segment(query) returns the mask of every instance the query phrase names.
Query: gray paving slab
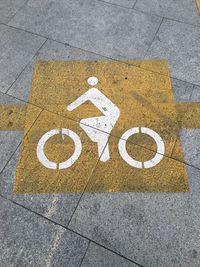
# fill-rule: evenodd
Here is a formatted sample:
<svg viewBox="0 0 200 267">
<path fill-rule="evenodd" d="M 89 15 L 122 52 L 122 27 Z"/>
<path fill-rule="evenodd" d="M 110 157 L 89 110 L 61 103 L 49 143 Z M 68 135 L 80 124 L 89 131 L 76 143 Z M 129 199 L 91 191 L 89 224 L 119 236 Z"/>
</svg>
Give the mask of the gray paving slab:
<svg viewBox="0 0 200 267">
<path fill-rule="evenodd" d="M 0 3 L 0 22 L 3 23 L 8 23 L 9 21 L 16 13 L 27 1 L 28 0 L 1 0 Z"/>
<path fill-rule="evenodd" d="M 0 192 L 5 198 L 11 199 L 20 204 L 42 215 L 47 218 L 56 222 L 62 225 L 67 226 L 68 223 L 75 209 L 80 198 L 80 194 L 76 193 L 76 194 L 69 193 L 65 194 L 19 194 L 17 195 L 12 193 L 16 168 L 19 156 L 19 149 L 18 149 L 4 170 L 0 175 Z"/>
<path fill-rule="evenodd" d="M 40 217 L 35 214 L 24 209 L 0 197 L 0 258 L 2 267 L 11 266 L 53 266 L 79 266 L 84 255 L 88 245 L 88 241 L 75 234 Z"/>
<path fill-rule="evenodd" d="M 30 0 L 25 7 L 21 9 L 9 23 L 11 25 L 28 30 L 35 33 L 41 34 L 55 40 L 70 44 L 81 48 L 112 57 L 139 58 L 143 57 L 145 52 L 152 41 L 161 21 L 161 17 L 153 16 L 139 13 L 130 9 L 126 9 L 122 7 L 111 5 L 104 2 L 93 0 L 89 0 L 83 1 L 79 0 L 75 1 L 71 0 L 51 1 L 45 0 L 41 2 L 40 0 Z"/>
<path fill-rule="evenodd" d="M 187 163 L 200 169 L 200 130 L 198 129 L 182 129 L 179 134 L 181 139 L 182 146 L 184 151 L 184 161 Z M 194 86 L 191 95 L 188 102 L 187 100 L 188 96 L 191 91 L 189 85 L 185 87 L 185 94 L 183 95 L 187 96 L 185 101 L 190 103 L 195 102 L 200 102 L 200 87 L 198 86 Z M 182 98 L 181 102 L 185 100 L 184 99 L 181 97 Z"/>
<path fill-rule="evenodd" d="M 0 172 L 1 172 L 5 165 L 17 148 L 21 141 L 22 133 L 23 135 L 22 131 L 7 131 L 3 130 L 5 131 L 0 131 Z M 12 97 L 10 97 L 2 93 L 0 93 L 0 105 L 5 104 L 23 104 L 23 102 L 15 99 Z"/>
<path fill-rule="evenodd" d="M 118 5 L 130 8 L 132 8 L 136 2 L 136 0 L 105 0 L 105 2 Z"/>
<path fill-rule="evenodd" d="M 200 169 L 200 129 L 189 129 L 185 130 L 185 129 L 180 131 L 180 136 L 182 145 L 184 152 L 185 157 L 184 158 L 185 162 Z"/>
<path fill-rule="evenodd" d="M 178 1 L 168 0 L 169 1 L 163 0 L 149 0 L 147 1 L 143 0 L 139 0 L 136 2 L 135 9 L 143 11 L 148 12 L 164 17 L 171 19 L 177 20 L 198 25 L 200 25 L 200 19 L 197 7 L 195 1 L 185 0 Z"/>
<path fill-rule="evenodd" d="M 198 27 L 174 21 L 164 19 L 164 20 L 145 58 L 154 59 L 159 59 L 164 58 L 169 60 L 170 72 L 171 76 L 178 79 L 198 85 L 200 85 L 200 64 L 199 66 L 200 58 L 200 40 L 199 29 Z"/>
<path fill-rule="evenodd" d="M 171 78 L 171 81 L 174 94 L 175 98 L 177 102 L 189 102 L 192 94 L 193 93 L 194 85 L 189 83 L 185 82 L 175 79 Z"/>
<path fill-rule="evenodd" d="M 88 249 L 83 261 L 81 265 L 81 267 L 127 267 L 135 267 L 139 265 L 137 265 L 110 251 L 92 242 L 91 242 Z"/>
<path fill-rule="evenodd" d="M 16 79 L 23 69 L 29 62 L 34 55 L 44 42 L 45 40 L 44 38 L 16 29 L 0 24 L 0 49 L 1 53 L 0 64 L 0 91 L 5 93 Z"/>
<path fill-rule="evenodd" d="M 0 131 L 0 159 L 1 157 L 0 166 L 0 171 L 2 171 L 2 170 L 12 155 L 15 151 L 19 144 L 20 144 L 23 133 L 18 131 Z"/>
<path fill-rule="evenodd" d="M 29 64 L 21 74 L 16 81 L 12 86 L 8 92 L 9 94 L 14 96 L 20 99 L 27 101 L 29 96 L 33 74 L 34 63 L 39 60 L 91 60 L 95 60 L 106 59 L 93 53 L 82 51 L 84 50 L 77 49 L 70 46 L 59 43 L 54 41 L 48 40 L 47 41 L 40 51 L 38 51 L 36 56 L 33 58 Z"/>
<path fill-rule="evenodd" d="M 115 251 L 144 266 L 200 266 L 200 244 L 199 240 L 200 230 L 200 221 L 199 214 L 200 200 L 199 196 L 200 190 L 200 170 L 188 166 L 187 169 L 190 185 L 190 192 L 186 193 L 100 193 L 91 194 L 85 193 L 69 225 L 70 228 Z"/>
<path fill-rule="evenodd" d="M 200 102 L 200 87 L 198 86 L 194 86 L 194 89 L 191 97 L 191 101 L 194 102 Z"/>
<path fill-rule="evenodd" d="M 20 107 L 21 106 L 25 106 L 24 102 L 12 97 L 0 92 L 0 106 L 1 114 L 0 135 L 0 173 L 16 150 L 20 143 L 23 135 L 23 130 L 20 125 L 18 130 L 17 126 L 12 129 L 12 125 L 15 123 L 15 119 L 19 120 L 19 121 L 24 119 L 24 115 L 19 109 L 19 112 L 13 108 L 16 106 Z M 33 110 L 33 115 L 32 120 L 29 127 L 31 127 L 32 124 L 39 114 L 39 112 L 42 110 L 38 108 L 34 109 Z M 2 107 L 7 107 L 8 109 L 7 111 Z M 27 131 L 28 129 L 28 124 L 27 126 Z M 4 124 L 4 120 L 6 120 L 5 122 Z"/>
</svg>

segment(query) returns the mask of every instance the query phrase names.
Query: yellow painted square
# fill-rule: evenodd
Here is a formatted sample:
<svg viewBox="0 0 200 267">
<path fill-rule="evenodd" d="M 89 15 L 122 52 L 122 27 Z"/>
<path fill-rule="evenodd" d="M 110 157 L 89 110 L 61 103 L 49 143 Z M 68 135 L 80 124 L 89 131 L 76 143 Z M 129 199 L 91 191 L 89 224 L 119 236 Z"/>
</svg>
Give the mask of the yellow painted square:
<svg viewBox="0 0 200 267">
<path fill-rule="evenodd" d="M 14 186 L 14 193 L 42 193 L 81 192 L 85 189 L 90 192 L 119 192 L 144 191 L 175 192 L 188 190 L 188 181 L 185 167 L 178 162 L 170 159 L 175 143 L 178 144 L 179 158 L 183 156 L 178 134 L 179 128 L 177 117 L 175 100 L 173 94 L 166 61 L 127 61 L 123 63 L 115 61 L 41 61 L 36 63 L 29 102 L 46 110 L 40 116 L 24 139 L 17 168 Z M 98 161 L 97 143 L 93 142 L 80 127 L 79 121 L 90 117 L 101 116 L 101 112 L 89 101 L 72 111 L 67 111 L 66 107 L 92 87 L 88 85 L 87 80 L 90 76 L 98 77 L 99 82 L 95 87 L 116 105 L 120 111 L 120 116 L 111 133 L 115 137 L 111 137 L 109 142 L 110 154 L 110 159 L 105 162 L 99 161 L 97 168 L 92 172 Z M 165 157 L 159 164 L 150 169 L 137 169 L 130 166 L 119 157 L 117 142 L 124 132 L 133 127 L 148 127 L 159 133 L 165 144 Z M 70 168 L 62 170 L 54 170 L 45 168 L 38 160 L 36 153 L 37 145 L 41 137 L 47 132 L 56 128 L 69 128 L 79 135 L 83 144 L 83 150 L 81 156 Z M 73 142 L 68 138 L 63 142 L 59 136 L 50 141 L 45 152 L 54 162 L 60 162 L 69 157 L 73 153 L 74 147 Z M 128 139 L 133 147 L 141 148 L 136 156 L 142 153 L 141 161 L 150 153 L 149 157 L 155 155 L 156 149 L 155 142 L 147 136 L 140 136 L 136 135 Z M 26 124 L 30 123 L 31 111 L 26 117 Z M 102 186 L 100 182 L 99 187 L 94 185 L 97 181 L 104 181 Z"/>
</svg>

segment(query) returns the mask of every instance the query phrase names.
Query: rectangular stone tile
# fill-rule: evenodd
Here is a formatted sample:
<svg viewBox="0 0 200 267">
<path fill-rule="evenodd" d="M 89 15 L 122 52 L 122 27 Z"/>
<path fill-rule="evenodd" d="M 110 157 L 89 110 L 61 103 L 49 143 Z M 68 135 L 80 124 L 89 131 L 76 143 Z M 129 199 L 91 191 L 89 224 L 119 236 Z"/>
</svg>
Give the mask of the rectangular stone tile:
<svg viewBox="0 0 200 267">
<path fill-rule="evenodd" d="M 191 96 L 193 92 L 194 85 L 186 82 L 175 79 L 172 78 L 171 81 L 173 90 L 177 104 L 176 105 L 177 119 L 180 129 L 187 127 L 188 129 L 191 125 L 192 124 L 194 124 L 194 121 L 190 120 L 190 126 L 188 123 L 189 121 L 184 118 L 189 115 L 191 107 L 194 112 L 195 107 L 194 106 L 192 106 L 191 100 Z M 180 141 L 178 138 L 177 142 L 179 145 L 179 149 L 181 148 Z M 197 118 L 198 116 L 195 112 L 194 114 L 196 117 Z M 178 152 L 181 154 L 183 154 L 179 152 L 181 151 Z M 196 107 L 197 108 L 198 110 L 198 107 Z"/>
<path fill-rule="evenodd" d="M 149 0 L 147 1 L 143 0 L 139 0 L 136 2 L 135 9 L 139 10 L 152 13 L 157 15 L 171 19 L 173 19 L 197 25 L 200 25 L 200 18 L 198 12 L 197 6 L 196 5 L 196 1 L 192 1 L 184 0 L 179 1 L 167 0 L 169 1 L 161 0 Z"/>
<path fill-rule="evenodd" d="M 1 0 L 0 5 L 0 22 L 4 23 L 8 23 L 9 21 L 15 14 L 27 1 L 25 0 Z"/>
<path fill-rule="evenodd" d="M 81 267 L 114 267 L 134 267 L 139 266 L 127 260 L 123 258 L 116 254 L 115 254 L 108 250 L 100 246 L 93 243 L 90 243 L 89 247 L 83 261 L 81 265 Z"/>
<path fill-rule="evenodd" d="M 187 104 L 187 108 L 185 111 L 181 106 L 177 106 L 178 110 L 178 115 L 180 123 L 180 128 L 182 129 L 179 134 L 181 141 L 183 149 L 185 155 L 184 158 L 181 158 L 177 155 L 180 153 L 178 148 L 177 147 L 177 143 L 181 142 L 178 139 L 177 141 L 172 154 L 172 157 L 176 159 L 181 160 L 189 164 L 198 168 L 200 167 L 200 159 L 199 155 L 200 147 L 199 143 L 200 141 L 200 119 L 199 121 L 200 113 L 199 103 L 200 101 L 200 91 L 198 86 L 194 86 L 194 88 L 192 94 L 188 103 Z"/>
<path fill-rule="evenodd" d="M 200 87 L 198 86 L 194 86 L 194 89 L 191 97 L 191 101 L 194 102 L 200 102 Z"/>
<path fill-rule="evenodd" d="M 170 21 L 165 19 L 164 20 L 145 58 L 156 59 L 164 58 L 169 60 L 170 72 L 172 77 L 188 82 L 198 85 L 200 85 L 200 69 L 199 65 L 200 59 L 200 41 L 199 28 L 194 26 L 188 25 L 174 21 Z"/>
<path fill-rule="evenodd" d="M 194 85 L 186 82 L 175 79 L 172 78 L 171 80 L 172 86 L 176 101 L 179 102 L 189 102 L 192 100 L 190 99 L 193 92 Z"/>
<path fill-rule="evenodd" d="M 60 1 L 40 1 L 31 0 L 27 4 L 10 22 L 9 25 L 25 29 L 59 41 L 83 48 L 94 52 L 113 57 L 140 58 L 144 56 L 145 52 L 152 41 L 155 34 L 161 22 L 161 18 L 139 13 L 135 11 L 108 4 L 100 1 L 89 0 L 83 1 L 64 0 Z"/>
<path fill-rule="evenodd" d="M 183 161 L 189 164 L 198 168 L 200 168 L 200 129 L 184 129 L 180 131 L 180 137 L 184 153 L 184 160 L 181 161 Z M 178 155 L 178 150 L 176 144 L 173 152 L 172 155 L 172 157 L 176 159 L 181 160 Z"/>
<path fill-rule="evenodd" d="M 44 38 L 16 29 L 0 24 L 0 33 L 1 37 L 0 42 L 1 57 L 0 72 L 0 92 L 6 92 L 21 72 L 44 42 L 45 40 Z"/>
<path fill-rule="evenodd" d="M 12 131 L 14 132 L 6 131 L 0 131 L 0 159 L 1 157 L 0 166 L 0 171 L 2 171 L 2 170 L 10 158 L 17 148 L 21 141 L 22 137 L 22 132 L 18 132 Z"/>
<path fill-rule="evenodd" d="M 24 103 L 10 96 L 0 93 L 0 110 L 1 114 L 0 123 L 0 159 L 1 157 L 0 166 L 0 173 L 7 162 L 20 144 L 23 134 L 24 127 L 22 127 L 25 122 L 25 118 L 27 111 L 27 109 Z M 30 105 L 31 117 L 29 122 L 24 133 L 25 135 L 39 114 L 42 109 Z"/>
<path fill-rule="evenodd" d="M 73 233 L 42 218 L 37 215 L 22 208 L 0 197 L 0 252 L 1 266 L 56 266 L 79 266 L 87 248 L 88 244 L 87 240 Z"/>
<path fill-rule="evenodd" d="M 31 84 L 33 76 L 34 63 L 38 61 L 39 60 L 61 60 L 65 61 L 72 60 L 95 60 L 106 59 L 93 53 L 88 52 L 66 45 L 54 41 L 48 40 L 47 41 L 42 48 L 38 51 L 36 56 L 32 59 L 30 63 L 26 68 L 21 74 L 16 81 L 11 87 L 8 93 L 20 99 L 27 101 L 29 97 L 31 88 Z"/>
<path fill-rule="evenodd" d="M 133 7 L 136 1 L 137 0 L 105 0 L 105 2 L 118 5 L 126 7 L 131 8 Z"/>
<path fill-rule="evenodd" d="M 6 95 L 2 93 L 0 93 L 0 108 L 1 112 L 0 129 L 0 159 L 1 157 L 0 166 L 0 172 L 1 172 L 5 165 L 17 148 L 17 147 L 20 143 L 22 136 L 22 128 L 21 131 L 15 132 L 6 131 L 9 130 L 10 121 L 9 117 L 11 116 L 8 115 L 10 111 L 8 108 L 8 114 L 5 109 L 2 109 L 3 106 L 4 108 L 6 103 L 10 107 L 14 105 L 18 105 L 22 104 L 22 102 Z M 5 112 L 7 116 L 8 116 L 8 120 L 5 120 L 4 116 Z M 19 129 L 20 130 L 20 126 Z"/>
<path fill-rule="evenodd" d="M 94 193 L 85 193 L 70 223 L 69 227 L 95 241 L 118 252 L 143 266 L 199 266 L 200 262 L 200 245 L 199 240 L 200 230 L 200 222 L 199 213 L 200 201 L 199 197 L 200 189 L 200 171 L 194 168 L 188 167 L 187 169 L 190 180 L 190 192 L 186 193 Z"/>
</svg>

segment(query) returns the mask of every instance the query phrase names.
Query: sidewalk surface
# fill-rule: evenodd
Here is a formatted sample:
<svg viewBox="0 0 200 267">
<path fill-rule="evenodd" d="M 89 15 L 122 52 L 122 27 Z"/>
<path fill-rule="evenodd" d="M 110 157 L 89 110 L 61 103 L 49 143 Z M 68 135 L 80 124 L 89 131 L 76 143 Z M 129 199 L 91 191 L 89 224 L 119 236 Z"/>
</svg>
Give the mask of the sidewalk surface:
<svg viewBox="0 0 200 267">
<path fill-rule="evenodd" d="M 184 153 L 184 164 L 187 170 L 190 191 L 177 193 L 147 192 L 91 193 L 86 192 L 54 194 L 13 194 L 13 183 L 24 130 L 12 130 L 0 129 L 0 267 L 15 266 L 85 266 L 97 267 L 154 266 L 200 266 L 200 129 L 195 129 L 181 129 L 179 134 Z M 33 66 L 37 60 L 106 60 L 117 61 L 122 65 L 124 60 L 168 59 L 171 80 L 176 102 L 192 103 L 200 102 L 200 18 L 195 0 L 104 0 L 0 0 L 0 105 L 22 105 L 27 104 L 33 76 Z"/>
</svg>

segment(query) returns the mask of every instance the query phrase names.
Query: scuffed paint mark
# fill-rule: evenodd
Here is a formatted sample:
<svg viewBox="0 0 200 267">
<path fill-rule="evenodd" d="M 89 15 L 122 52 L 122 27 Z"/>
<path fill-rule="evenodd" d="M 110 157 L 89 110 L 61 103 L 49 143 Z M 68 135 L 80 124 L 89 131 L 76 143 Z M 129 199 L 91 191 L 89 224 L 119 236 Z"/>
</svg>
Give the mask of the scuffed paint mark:
<svg viewBox="0 0 200 267">
<path fill-rule="evenodd" d="M 51 248 L 45 261 L 46 264 L 44 265 L 47 267 L 51 267 L 52 265 L 52 259 L 54 255 L 60 244 L 60 241 L 61 237 L 65 230 L 64 228 L 59 228 L 55 236 L 52 247 Z"/>
<path fill-rule="evenodd" d="M 52 217 L 56 210 L 58 202 L 58 196 L 56 196 L 53 200 L 50 207 L 49 207 L 47 211 L 44 215 L 45 217 L 50 218 Z"/>
</svg>

